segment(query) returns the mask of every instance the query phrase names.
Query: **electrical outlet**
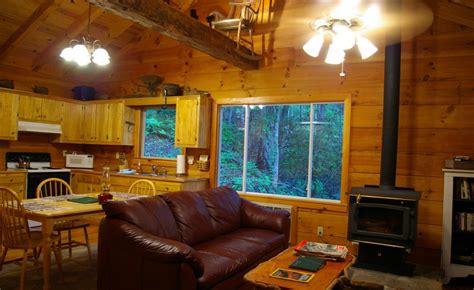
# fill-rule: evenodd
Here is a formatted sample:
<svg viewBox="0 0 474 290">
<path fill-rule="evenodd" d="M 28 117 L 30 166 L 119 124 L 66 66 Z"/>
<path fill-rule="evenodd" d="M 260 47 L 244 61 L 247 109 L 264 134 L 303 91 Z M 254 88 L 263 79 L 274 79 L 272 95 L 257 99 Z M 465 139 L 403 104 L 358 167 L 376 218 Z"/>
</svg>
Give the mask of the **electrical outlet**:
<svg viewBox="0 0 474 290">
<path fill-rule="evenodd" d="M 66 157 L 67 151 L 68 150 L 63 150 L 62 153 L 63 157 Z"/>
<path fill-rule="evenodd" d="M 118 159 L 120 158 L 120 153 L 118 152 L 116 152 L 115 158 Z"/>
<path fill-rule="evenodd" d="M 317 229 L 317 233 L 319 237 L 323 236 L 323 227 L 322 226 L 318 226 Z"/>
</svg>

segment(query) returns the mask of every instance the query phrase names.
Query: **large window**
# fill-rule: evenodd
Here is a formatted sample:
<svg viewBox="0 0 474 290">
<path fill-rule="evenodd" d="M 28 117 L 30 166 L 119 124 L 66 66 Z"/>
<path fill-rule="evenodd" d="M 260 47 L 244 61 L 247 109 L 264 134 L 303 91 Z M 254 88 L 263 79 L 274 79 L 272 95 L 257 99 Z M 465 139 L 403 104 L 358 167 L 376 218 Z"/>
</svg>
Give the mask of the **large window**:
<svg viewBox="0 0 474 290">
<path fill-rule="evenodd" d="M 176 112 L 175 108 L 165 108 L 167 109 L 157 108 L 144 109 L 143 114 L 142 151 L 142 157 L 165 158 L 176 158 L 176 155 L 181 154 L 181 149 L 174 147 L 175 127 L 175 119 Z"/>
<path fill-rule="evenodd" d="M 218 186 L 228 185 L 239 191 L 257 193 L 336 200 L 340 200 L 341 182 L 343 133 L 344 121 L 344 103 L 315 103 L 311 104 L 222 106 L 220 112 L 220 119 L 218 179 Z"/>
</svg>

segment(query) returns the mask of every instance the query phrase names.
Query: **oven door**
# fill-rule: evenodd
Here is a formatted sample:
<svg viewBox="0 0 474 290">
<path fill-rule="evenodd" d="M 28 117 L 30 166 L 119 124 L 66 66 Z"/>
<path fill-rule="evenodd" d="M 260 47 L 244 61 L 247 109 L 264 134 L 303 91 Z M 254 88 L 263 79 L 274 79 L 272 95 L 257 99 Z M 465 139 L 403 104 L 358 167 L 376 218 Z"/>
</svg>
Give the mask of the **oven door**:
<svg viewBox="0 0 474 290">
<path fill-rule="evenodd" d="M 70 184 L 70 172 L 28 172 L 27 177 L 27 183 L 26 198 L 30 199 L 32 198 L 36 198 L 36 190 L 39 184 L 43 181 L 50 178 L 58 178 L 63 180 Z"/>
</svg>

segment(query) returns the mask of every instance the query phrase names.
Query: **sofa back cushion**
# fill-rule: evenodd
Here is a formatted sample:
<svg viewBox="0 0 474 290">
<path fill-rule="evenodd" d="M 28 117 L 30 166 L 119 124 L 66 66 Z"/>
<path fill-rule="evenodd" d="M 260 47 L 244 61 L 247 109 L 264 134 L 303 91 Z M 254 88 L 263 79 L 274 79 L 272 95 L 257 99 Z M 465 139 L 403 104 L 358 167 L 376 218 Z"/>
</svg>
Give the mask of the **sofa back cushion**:
<svg viewBox="0 0 474 290">
<path fill-rule="evenodd" d="M 197 192 L 203 199 L 210 214 L 212 225 L 218 235 L 228 233 L 237 229 L 240 227 L 240 213 L 241 201 L 240 197 L 236 191 L 229 187 L 218 187 Z"/>
<path fill-rule="evenodd" d="M 115 218 L 129 222 L 139 227 L 150 234 L 169 239 L 179 241 L 181 237 L 174 217 L 166 202 L 158 196 L 153 196 L 120 201 L 111 201 L 102 205 L 107 217 Z"/>
<path fill-rule="evenodd" d="M 196 192 L 181 191 L 179 192 L 172 192 L 161 195 L 162 198 L 166 201 L 174 216 L 183 242 L 191 246 L 200 242 L 206 241 L 212 238 L 216 235 L 211 224 L 211 219 L 208 210 L 204 201 Z"/>
</svg>

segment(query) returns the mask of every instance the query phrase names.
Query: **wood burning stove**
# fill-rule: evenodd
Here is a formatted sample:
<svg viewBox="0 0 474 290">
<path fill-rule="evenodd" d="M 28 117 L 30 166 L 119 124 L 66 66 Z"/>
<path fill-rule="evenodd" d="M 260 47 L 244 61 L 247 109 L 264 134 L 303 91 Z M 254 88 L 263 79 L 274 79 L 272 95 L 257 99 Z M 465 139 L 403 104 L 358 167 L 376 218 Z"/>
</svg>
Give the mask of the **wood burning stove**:
<svg viewBox="0 0 474 290">
<path fill-rule="evenodd" d="M 353 188 L 350 193 L 348 239 L 359 243 L 358 258 L 354 266 L 358 267 L 404 275 L 413 275 L 413 266 L 405 263 L 406 254 L 414 245 L 416 236 L 418 203 L 421 194 L 411 189 L 395 187 L 397 154 L 399 110 L 401 48 L 400 37 L 400 30 L 385 41 L 389 44 L 385 48 L 384 85 L 384 99 L 382 137 L 382 147 L 380 177 L 380 186 L 370 186 Z M 400 1 L 390 2 L 392 11 L 400 11 Z"/>
</svg>

